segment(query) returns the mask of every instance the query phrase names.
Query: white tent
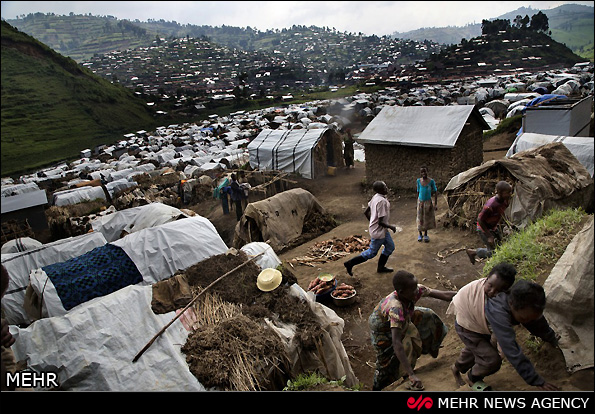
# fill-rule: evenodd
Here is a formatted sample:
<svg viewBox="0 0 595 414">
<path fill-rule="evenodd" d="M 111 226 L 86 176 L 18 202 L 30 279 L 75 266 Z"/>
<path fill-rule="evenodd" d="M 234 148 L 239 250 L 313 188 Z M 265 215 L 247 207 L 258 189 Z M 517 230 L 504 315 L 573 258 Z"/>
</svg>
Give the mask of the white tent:
<svg viewBox="0 0 595 414">
<path fill-rule="evenodd" d="M 97 200 L 98 199 L 106 199 L 106 195 L 104 189 L 99 186 L 87 186 L 79 188 L 57 191 L 53 194 L 52 205 L 57 206 L 62 206 Z"/>
<path fill-rule="evenodd" d="M 252 168 L 263 170 L 279 170 L 291 173 L 298 173 L 303 177 L 309 179 L 315 178 L 322 171 L 326 172 L 326 166 L 342 166 L 343 162 L 340 137 L 328 128 L 321 129 L 308 129 L 278 130 L 264 129 L 248 146 L 250 157 L 250 164 Z M 316 149 L 325 137 L 330 140 L 330 144 L 320 146 L 321 152 L 317 158 Z"/>
<path fill-rule="evenodd" d="M 534 148 L 554 142 L 562 142 L 569 150 L 581 163 L 589 172 L 593 178 L 594 172 L 594 160 L 595 138 L 591 137 L 582 137 L 566 136 L 550 135 L 535 133 L 525 133 L 521 134 L 516 138 L 507 152 L 506 157 L 510 157 L 519 152 Z"/>
<path fill-rule="evenodd" d="M 33 249 L 42 246 L 42 243 L 30 237 L 21 237 L 14 239 L 10 240 L 2 245 L 0 252 L 4 255 L 4 254 L 17 253 Z"/>
<path fill-rule="evenodd" d="M 118 211 L 114 213 L 98 217 L 90 222 L 94 231 L 101 232 L 104 236 L 108 243 L 117 240 L 122 237 L 122 232 L 124 231 L 129 234 L 150 227 L 152 227 L 176 220 L 183 217 L 189 216 L 177 208 L 156 202 L 145 205 Z"/>
<path fill-rule="evenodd" d="M 89 298 L 94 298 L 113 292 L 127 284 L 149 285 L 170 277 L 180 270 L 185 269 L 207 258 L 227 251 L 227 247 L 210 221 L 200 216 L 195 216 L 144 229 L 107 244 L 87 253 L 85 258 L 75 258 L 85 267 L 71 280 L 65 289 L 62 274 L 73 267 L 73 262 L 56 263 L 52 269 L 46 267 L 33 270 L 30 275 L 31 286 L 36 295 L 43 298 L 40 310 L 42 317 L 60 316 L 89 302 Z M 130 260 L 133 264 L 135 276 L 129 273 L 113 275 L 111 269 L 114 263 L 105 263 L 105 258 L 120 257 L 120 268 L 131 269 Z M 125 257 L 113 253 L 114 247 L 123 250 Z M 56 285 L 53 280 L 59 280 L 60 284 Z M 126 276 L 124 280 L 119 279 Z"/>
<path fill-rule="evenodd" d="M 132 362 L 135 356 L 157 332 L 174 318 L 175 312 L 158 315 L 151 310 L 152 286 L 131 285 L 106 296 L 97 298 L 63 316 L 41 319 L 23 329 L 10 325 L 10 332 L 17 340 L 12 347 L 16 360 L 26 360 L 29 368 L 39 371 L 51 371 L 57 373 L 57 380 L 62 390 L 94 391 L 206 391 L 189 369 L 180 347 L 187 341 L 188 333 L 179 319 L 171 325 L 137 362 Z"/>
<path fill-rule="evenodd" d="M 106 240 L 101 233 L 94 232 L 78 236 L 60 240 L 18 253 L 2 254 L 2 264 L 6 268 L 10 278 L 7 292 L 2 299 L 2 309 L 6 318 L 10 324 L 27 324 L 33 321 L 27 313 L 24 306 L 26 290 L 30 282 L 30 272 L 44 266 L 68 260 L 83 254 L 95 248 L 106 244 Z"/>
</svg>

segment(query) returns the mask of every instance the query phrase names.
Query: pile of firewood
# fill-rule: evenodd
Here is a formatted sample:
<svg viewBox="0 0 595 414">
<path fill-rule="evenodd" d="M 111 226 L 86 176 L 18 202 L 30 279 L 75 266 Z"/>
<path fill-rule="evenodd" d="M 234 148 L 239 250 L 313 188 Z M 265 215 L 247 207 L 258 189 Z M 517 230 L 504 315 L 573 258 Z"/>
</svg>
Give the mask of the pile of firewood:
<svg viewBox="0 0 595 414">
<path fill-rule="evenodd" d="M 370 240 L 360 235 L 354 235 L 341 239 L 335 238 L 315 243 L 310 249 L 310 254 L 303 256 L 297 257 L 288 261 L 291 265 L 296 264 L 314 267 L 316 263 L 325 263 L 329 261 L 335 261 L 345 256 L 366 250 L 369 246 Z"/>
</svg>

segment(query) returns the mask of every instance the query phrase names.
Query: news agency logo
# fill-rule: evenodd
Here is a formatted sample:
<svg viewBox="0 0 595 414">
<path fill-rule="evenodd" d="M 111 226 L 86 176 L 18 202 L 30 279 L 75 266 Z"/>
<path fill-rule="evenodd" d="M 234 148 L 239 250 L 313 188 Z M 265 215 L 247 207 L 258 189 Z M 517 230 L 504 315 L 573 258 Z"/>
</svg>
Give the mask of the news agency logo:
<svg viewBox="0 0 595 414">
<path fill-rule="evenodd" d="M 425 397 L 421 394 L 417 399 L 413 397 L 409 397 L 407 400 L 407 404 L 408 408 L 413 409 L 417 409 L 418 412 L 421 408 L 425 408 L 430 409 L 433 405 L 433 400 L 429 397 Z"/>
</svg>

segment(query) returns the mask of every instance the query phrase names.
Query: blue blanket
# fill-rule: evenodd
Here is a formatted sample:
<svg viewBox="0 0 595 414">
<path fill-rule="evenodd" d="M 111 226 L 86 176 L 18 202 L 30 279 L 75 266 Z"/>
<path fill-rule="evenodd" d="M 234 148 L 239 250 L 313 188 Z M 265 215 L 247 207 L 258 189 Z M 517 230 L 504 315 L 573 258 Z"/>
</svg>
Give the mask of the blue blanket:
<svg viewBox="0 0 595 414">
<path fill-rule="evenodd" d="M 65 309 L 69 310 L 78 305 L 94 298 L 106 295 L 129 285 L 136 284 L 142 281 L 142 276 L 134 263 L 120 247 L 108 243 L 103 246 L 98 247 L 82 255 L 63 262 L 46 266 L 42 268 L 52 282 Z"/>
</svg>

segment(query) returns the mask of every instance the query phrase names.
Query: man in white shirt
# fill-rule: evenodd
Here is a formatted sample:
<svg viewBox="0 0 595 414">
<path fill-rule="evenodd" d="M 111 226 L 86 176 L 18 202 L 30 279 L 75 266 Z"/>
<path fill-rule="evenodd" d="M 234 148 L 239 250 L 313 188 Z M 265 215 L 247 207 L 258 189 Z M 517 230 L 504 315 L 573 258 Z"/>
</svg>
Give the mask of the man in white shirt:
<svg viewBox="0 0 595 414">
<path fill-rule="evenodd" d="M 396 226 L 389 224 L 390 212 L 390 203 L 386 197 L 388 193 L 388 186 L 382 181 L 377 181 L 373 184 L 373 188 L 376 193 L 370 201 L 364 213 L 369 221 L 369 232 L 371 240 L 369 248 L 357 256 L 343 263 L 349 275 L 353 276 L 352 270 L 355 265 L 360 264 L 376 256 L 381 246 L 384 246 L 378 262 L 377 272 L 382 273 L 389 273 L 394 270 L 385 266 L 389 257 L 395 249 L 394 243 L 388 229 L 396 233 Z"/>
</svg>

